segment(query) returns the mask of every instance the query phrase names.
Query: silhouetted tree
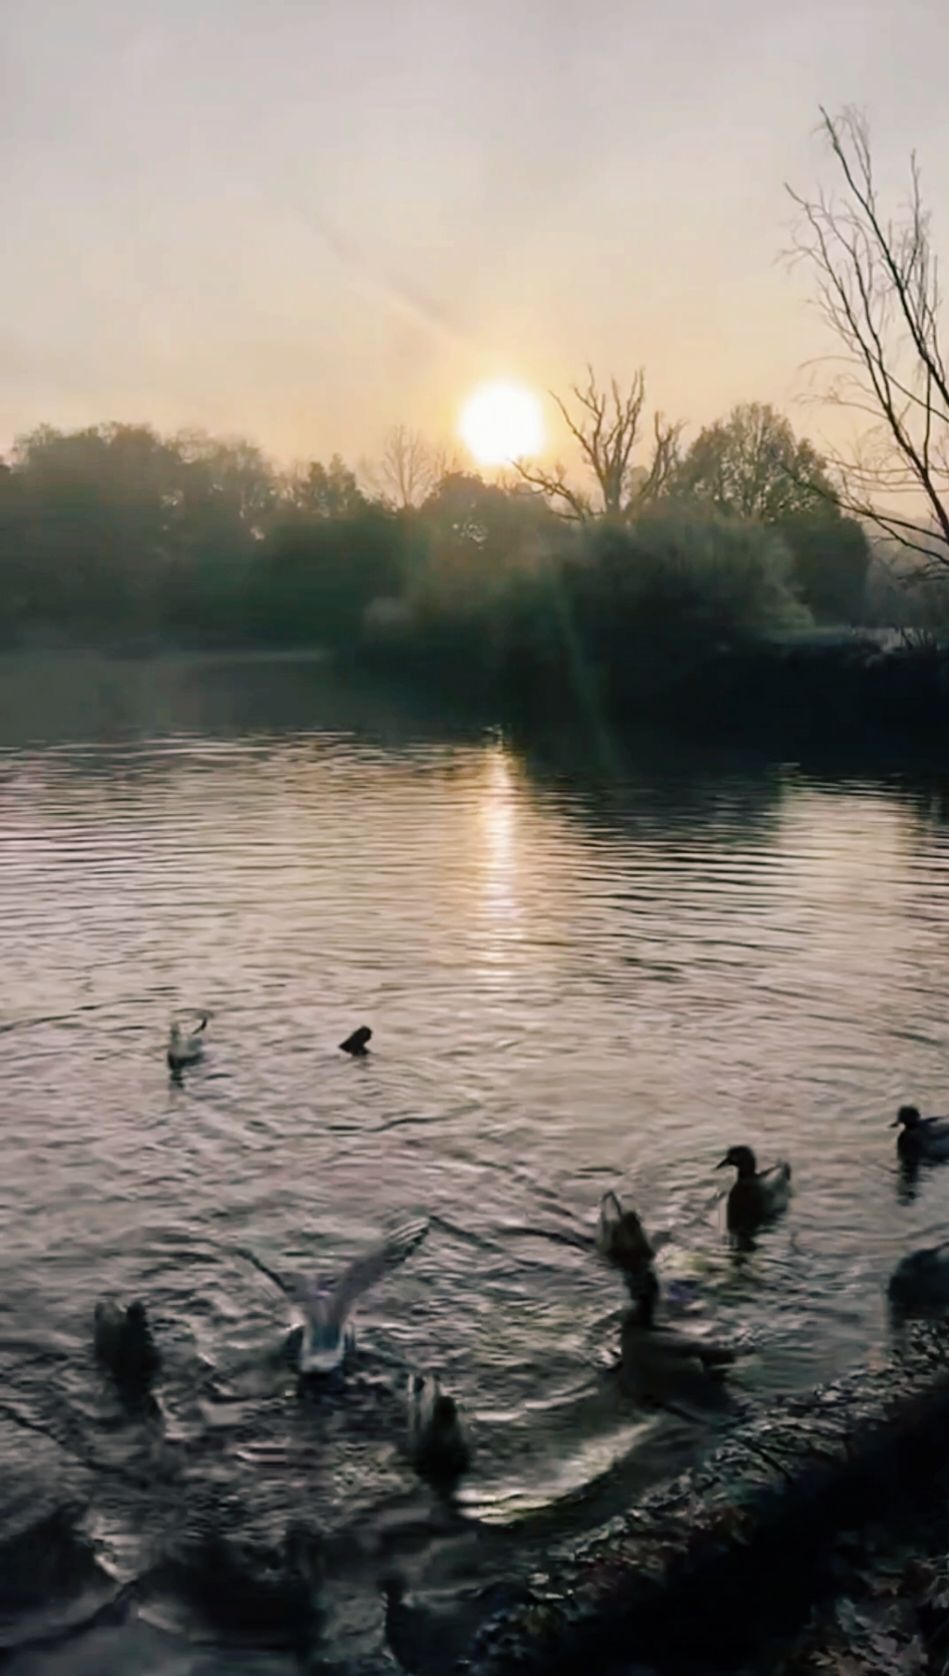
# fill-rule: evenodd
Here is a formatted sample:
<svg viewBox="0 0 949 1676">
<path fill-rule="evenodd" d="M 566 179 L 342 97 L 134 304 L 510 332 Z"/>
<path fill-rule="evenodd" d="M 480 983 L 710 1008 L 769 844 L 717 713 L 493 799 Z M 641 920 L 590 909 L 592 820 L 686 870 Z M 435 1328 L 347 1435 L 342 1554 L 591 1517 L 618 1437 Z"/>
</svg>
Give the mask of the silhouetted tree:
<svg viewBox="0 0 949 1676">
<path fill-rule="evenodd" d="M 290 480 L 289 495 L 291 504 L 300 511 L 312 517 L 327 519 L 348 518 L 363 512 L 369 503 L 359 486 L 355 474 L 337 453 L 331 457 L 328 467 L 317 461 L 311 462 L 306 470 Z"/>
<path fill-rule="evenodd" d="M 361 468 L 363 477 L 375 494 L 387 504 L 399 510 L 418 507 L 431 492 L 444 470 L 439 453 L 418 431 L 399 423 L 390 430 L 384 439 L 383 450 L 377 463 L 366 462 Z"/>
<path fill-rule="evenodd" d="M 752 403 L 735 406 L 728 418 L 704 428 L 695 439 L 670 482 L 672 493 L 707 504 L 729 516 L 754 520 L 781 533 L 794 559 L 794 576 L 803 600 L 821 621 L 851 621 L 860 617 L 870 552 L 864 531 L 855 520 L 842 517 L 824 459 L 807 439 L 796 439 L 788 420 L 768 405 Z"/>
<path fill-rule="evenodd" d="M 736 406 L 727 418 L 702 429 L 674 473 L 670 485 L 674 492 L 706 501 L 725 514 L 774 524 L 786 517 L 814 511 L 828 504 L 835 507 L 835 494 L 822 459 L 808 439 L 796 439 L 789 422 L 769 405 L 753 402 Z"/>
<path fill-rule="evenodd" d="M 941 292 L 915 153 L 911 158 L 909 204 L 896 220 L 881 206 L 874 174 L 868 128 L 860 114 L 850 108 L 834 119 L 821 109 L 822 128 L 839 173 L 840 195 L 820 189 L 813 197 L 790 191 L 801 214 L 793 252 L 807 263 L 816 277 L 818 309 L 842 350 L 842 368 L 828 391 L 828 399 L 873 420 L 856 454 L 832 456 L 841 476 L 843 505 L 916 551 L 939 570 L 949 567 L 949 378 L 940 340 Z"/>
<path fill-rule="evenodd" d="M 641 439 L 641 424 L 645 400 L 645 377 L 642 368 L 636 373 L 627 391 L 622 391 L 615 377 L 607 390 L 601 389 L 592 368 L 588 366 L 586 386 L 571 386 L 572 406 L 554 392 L 550 392 L 578 449 L 584 466 L 595 485 L 592 495 L 570 482 L 566 467 L 558 463 L 551 472 L 519 461 L 514 464 L 523 481 L 542 492 L 562 518 L 580 522 L 602 515 L 617 521 L 627 521 L 661 495 L 676 464 L 681 425 L 666 422 L 658 411 L 654 416 L 651 455 L 648 465 L 635 461 L 634 452 Z"/>
</svg>

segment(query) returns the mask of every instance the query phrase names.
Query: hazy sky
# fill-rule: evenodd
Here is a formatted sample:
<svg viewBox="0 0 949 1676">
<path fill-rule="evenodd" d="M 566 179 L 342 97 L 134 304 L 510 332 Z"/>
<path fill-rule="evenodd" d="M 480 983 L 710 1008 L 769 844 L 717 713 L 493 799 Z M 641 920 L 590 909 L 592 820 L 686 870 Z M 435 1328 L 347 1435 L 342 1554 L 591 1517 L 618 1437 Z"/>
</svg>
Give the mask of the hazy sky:
<svg viewBox="0 0 949 1676">
<path fill-rule="evenodd" d="M 495 0 L 0 0 L 0 130 L 4 259 L 0 266 L 0 444 L 42 420 L 70 426 L 114 417 L 249 433 L 280 457 L 372 453 L 386 427 L 401 419 L 434 433 L 450 430 L 459 401 L 479 378 L 503 374 L 543 388 L 570 380 L 588 360 L 623 377 L 644 362 L 651 396 L 669 413 L 699 424 L 744 398 L 772 399 L 819 436 L 821 414 L 792 407 L 807 381 L 799 366 L 826 345 L 803 305 L 804 285 L 780 264 L 789 214 L 781 183 L 811 184 L 825 167 L 814 131 L 818 105 L 863 104 L 871 117 L 881 175 L 896 181 L 914 144 L 943 245 L 949 248 L 949 4 L 944 0 Z"/>
</svg>

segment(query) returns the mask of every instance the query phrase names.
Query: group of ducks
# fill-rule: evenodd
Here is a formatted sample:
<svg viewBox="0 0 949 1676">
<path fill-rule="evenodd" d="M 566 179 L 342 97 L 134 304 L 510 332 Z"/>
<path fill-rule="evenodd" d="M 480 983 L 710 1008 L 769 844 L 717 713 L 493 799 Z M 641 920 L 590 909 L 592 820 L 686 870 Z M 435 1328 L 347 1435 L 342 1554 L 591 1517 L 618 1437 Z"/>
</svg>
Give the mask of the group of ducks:
<svg viewBox="0 0 949 1676">
<path fill-rule="evenodd" d="M 284 1348 L 303 1379 L 329 1377 L 341 1367 L 353 1340 L 352 1317 L 359 1299 L 384 1275 L 400 1265 L 420 1245 L 428 1233 L 428 1221 L 420 1219 L 401 1225 L 361 1256 L 352 1261 L 335 1283 L 277 1273 L 251 1252 L 241 1252 L 293 1302 L 302 1317 L 302 1324 L 291 1332 Z M 420 1476 L 439 1483 L 455 1482 L 469 1466 L 470 1448 L 454 1399 L 442 1390 L 437 1376 L 415 1374 L 408 1381 L 408 1421 L 410 1452 Z M 97 1303 L 94 1316 L 94 1343 L 97 1359 L 111 1374 L 122 1397 L 133 1406 L 146 1400 L 163 1364 L 141 1300 L 124 1307 L 111 1301 Z"/>
<path fill-rule="evenodd" d="M 624 1273 L 632 1303 L 622 1328 L 623 1364 L 638 1374 L 640 1384 L 668 1384 L 668 1375 L 687 1369 L 704 1377 L 718 1379 L 736 1356 L 733 1348 L 654 1325 L 660 1285 L 654 1267 L 654 1250 L 635 1211 L 623 1208 L 615 1193 L 608 1193 L 602 1202 L 598 1245 L 604 1257 Z M 782 1161 L 761 1172 L 751 1148 L 743 1145 L 731 1147 L 717 1168 L 735 1168 L 736 1176 L 727 1197 L 727 1224 L 733 1235 L 746 1238 L 786 1209 L 791 1193 L 791 1166 Z M 894 1307 L 904 1311 L 943 1311 L 949 1306 L 949 1242 L 910 1253 L 898 1263 L 887 1286 Z M 896 1151 L 907 1168 L 949 1160 L 949 1118 L 922 1115 L 917 1106 L 901 1105 L 892 1126 L 899 1129 Z"/>
<path fill-rule="evenodd" d="M 640 1388 L 658 1390 L 664 1374 L 690 1372 L 717 1379 L 736 1356 L 733 1348 L 655 1323 L 660 1290 L 653 1247 L 635 1210 L 625 1209 L 612 1191 L 602 1200 L 597 1240 L 600 1255 L 624 1276 L 631 1303 L 621 1330 L 622 1363 Z M 307 1278 L 282 1276 L 248 1252 L 243 1253 L 294 1303 L 303 1320 L 288 1341 L 301 1376 L 327 1376 L 341 1365 L 352 1336 L 351 1319 L 357 1300 L 387 1272 L 400 1264 L 423 1241 L 429 1225 L 421 1220 L 398 1228 L 351 1265 L 333 1287 Z M 470 1450 L 454 1401 L 432 1376 L 413 1375 L 409 1382 L 409 1428 L 416 1465 L 427 1478 L 455 1479 L 469 1464 Z M 731 1146 L 716 1168 L 736 1171 L 726 1202 L 726 1221 L 732 1235 L 744 1240 L 785 1210 L 791 1195 L 791 1167 L 785 1160 L 761 1171 L 749 1145 Z M 123 1386 L 149 1385 L 160 1365 L 142 1305 L 136 1302 L 124 1314 L 114 1306 L 100 1306 L 96 1320 L 96 1350 Z M 899 1264 L 890 1282 L 890 1294 L 896 1304 L 949 1304 L 949 1244 L 911 1254 Z M 949 1118 L 924 1117 L 915 1106 L 903 1105 L 896 1116 L 898 1154 L 906 1165 L 949 1159 Z M 167 1064 L 175 1077 L 202 1058 L 209 1015 L 203 1012 L 191 1028 L 173 1022 L 167 1048 Z M 340 1050 L 355 1059 L 366 1057 L 373 1031 L 363 1024 L 339 1044 Z"/>
<path fill-rule="evenodd" d="M 624 1276 L 631 1302 L 621 1327 L 621 1367 L 630 1384 L 640 1395 L 659 1401 L 720 1381 L 726 1368 L 736 1360 L 736 1350 L 731 1346 L 656 1324 L 655 1315 L 661 1289 L 655 1267 L 655 1250 L 636 1211 L 624 1208 L 615 1192 L 608 1192 L 602 1199 L 597 1243 L 601 1255 Z M 716 1168 L 735 1168 L 736 1175 L 726 1200 L 726 1219 L 731 1233 L 744 1238 L 781 1213 L 787 1206 L 791 1191 L 791 1167 L 785 1161 L 760 1171 L 753 1150 L 745 1145 L 732 1146 Z"/>
</svg>

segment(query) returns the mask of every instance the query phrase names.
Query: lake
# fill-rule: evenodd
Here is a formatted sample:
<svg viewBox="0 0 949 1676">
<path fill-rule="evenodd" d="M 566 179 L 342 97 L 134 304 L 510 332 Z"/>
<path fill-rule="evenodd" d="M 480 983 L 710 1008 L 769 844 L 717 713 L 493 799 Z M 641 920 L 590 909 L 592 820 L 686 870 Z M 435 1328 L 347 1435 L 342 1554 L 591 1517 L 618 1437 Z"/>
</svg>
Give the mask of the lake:
<svg viewBox="0 0 949 1676">
<path fill-rule="evenodd" d="M 897 1169 L 891 1118 L 904 1099 L 936 1111 L 947 1096 L 945 997 L 949 980 L 949 782 L 931 768 L 842 771 L 661 747 L 523 748 L 500 735 L 300 659 L 13 660 L 0 664 L 4 1284 L 0 1305 L 1 1552 L 14 1553 L 31 1514 L 71 1498 L 96 1559 L 95 1589 L 149 1577 L 138 1618 L 14 1660 L 14 1673 L 281 1671 L 295 1665 L 278 1651 L 230 1653 L 166 1560 L 191 1524 L 214 1523 L 263 1552 L 299 1516 L 327 1537 L 327 1655 L 343 1670 L 381 1648 L 380 1575 L 395 1568 L 444 1604 L 466 1599 L 478 1584 L 528 1573 L 712 1442 L 728 1416 L 638 1409 L 613 1378 L 624 1291 L 589 1247 L 602 1193 L 615 1187 L 666 1240 L 658 1268 L 685 1326 L 726 1334 L 746 1350 L 731 1385 L 737 1410 L 887 1354 L 886 1277 L 900 1253 L 949 1229 L 949 1168 L 908 1183 Z M 422 1212 L 432 1220 L 426 1243 L 364 1300 L 350 1375 L 334 1390 L 302 1397 L 278 1350 L 293 1316 L 246 1251 L 276 1268 L 331 1273 L 395 1221 Z M 404 1384 L 409 1371 L 437 1371 L 470 1425 L 475 1460 L 455 1503 L 418 1484 L 405 1453 Z M 146 1301 L 165 1358 L 158 1413 L 130 1417 L 94 1364 L 92 1308 L 110 1295 Z M 719 1158 L 737 1141 L 794 1165 L 791 1211 L 748 1251 L 734 1252 L 725 1236 Z M 163 1058 L 170 1014 L 180 1007 L 210 1012 L 205 1060 L 174 1083 Z M 68 1626 L 70 1593 L 57 1573 L 27 1615 L 7 1614 L 3 1643 Z M 374 1028 L 373 1053 L 354 1063 L 335 1044 L 364 1020 Z"/>
</svg>

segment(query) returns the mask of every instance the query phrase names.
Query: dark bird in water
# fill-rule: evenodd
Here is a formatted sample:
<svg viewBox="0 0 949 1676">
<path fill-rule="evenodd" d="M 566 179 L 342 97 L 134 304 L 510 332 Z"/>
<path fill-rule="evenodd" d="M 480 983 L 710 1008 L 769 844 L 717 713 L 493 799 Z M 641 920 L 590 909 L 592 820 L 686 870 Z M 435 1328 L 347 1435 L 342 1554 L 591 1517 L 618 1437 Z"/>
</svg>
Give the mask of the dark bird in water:
<svg viewBox="0 0 949 1676">
<path fill-rule="evenodd" d="M 284 1292 L 303 1314 L 303 1325 L 298 1365 L 301 1374 L 330 1374 L 342 1364 L 352 1337 L 351 1317 L 362 1295 L 386 1274 L 401 1265 L 426 1237 L 429 1225 L 426 1219 L 420 1218 L 397 1227 L 364 1255 L 354 1260 L 334 1284 L 308 1277 L 283 1275 L 272 1269 L 249 1250 L 241 1253 Z"/>
<path fill-rule="evenodd" d="M 129 1391 L 146 1391 L 161 1368 L 161 1357 L 154 1344 L 144 1305 L 137 1300 L 124 1309 L 113 1301 L 97 1303 L 94 1318 L 94 1341 L 96 1356 L 109 1370 L 119 1385 Z"/>
<path fill-rule="evenodd" d="M 459 1478 L 470 1466 L 470 1448 L 464 1433 L 454 1399 L 441 1391 L 437 1377 L 414 1374 L 409 1377 L 409 1427 L 413 1462 L 420 1476 L 434 1483 L 449 1484 Z"/>
<path fill-rule="evenodd" d="M 917 1107 L 910 1105 L 900 1106 L 896 1119 L 890 1127 L 901 1128 L 897 1140 L 897 1149 L 901 1158 L 911 1162 L 925 1160 L 935 1161 L 949 1159 L 949 1117 L 923 1117 Z"/>
<path fill-rule="evenodd" d="M 937 1312 L 949 1305 L 949 1242 L 921 1249 L 906 1256 L 898 1263 L 890 1278 L 888 1292 L 891 1303 L 898 1309 L 908 1312 Z"/>
<path fill-rule="evenodd" d="M 622 1373 L 636 1393 L 655 1401 L 699 1395 L 713 1383 L 721 1380 L 727 1367 L 734 1362 L 736 1354 L 733 1347 L 655 1325 L 654 1316 L 660 1288 L 652 1271 L 648 1270 L 652 1283 L 640 1287 L 633 1308 L 628 1311 L 621 1328 Z"/>
<path fill-rule="evenodd" d="M 733 1146 L 715 1168 L 734 1167 L 738 1173 L 728 1195 L 727 1208 L 728 1227 L 733 1231 L 747 1232 L 784 1210 L 790 1199 L 791 1166 L 786 1162 L 780 1162 L 764 1171 L 758 1171 L 754 1152 L 748 1146 Z"/>
<path fill-rule="evenodd" d="M 203 1035 L 208 1022 L 208 1015 L 202 1014 L 198 1023 L 192 1031 L 188 1031 L 179 1021 L 173 1021 L 171 1025 L 166 1057 L 169 1069 L 173 1072 L 177 1072 L 187 1066 L 195 1063 L 203 1057 L 204 1048 Z"/>
<path fill-rule="evenodd" d="M 617 1195 L 611 1191 L 602 1196 L 597 1243 L 600 1252 L 611 1264 L 627 1273 L 637 1272 L 651 1264 L 655 1254 L 637 1213 L 630 1209 L 624 1209 Z"/>
<path fill-rule="evenodd" d="M 368 1053 L 368 1044 L 372 1036 L 372 1031 L 370 1027 L 363 1025 L 358 1028 L 340 1044 L 340 1050 L 354 1057 L 362 1057 Z"/>
</svg>

